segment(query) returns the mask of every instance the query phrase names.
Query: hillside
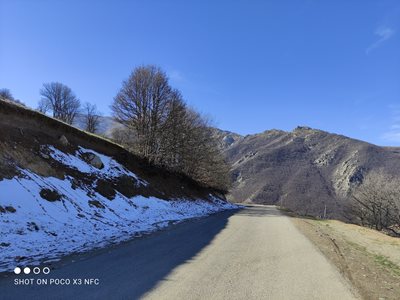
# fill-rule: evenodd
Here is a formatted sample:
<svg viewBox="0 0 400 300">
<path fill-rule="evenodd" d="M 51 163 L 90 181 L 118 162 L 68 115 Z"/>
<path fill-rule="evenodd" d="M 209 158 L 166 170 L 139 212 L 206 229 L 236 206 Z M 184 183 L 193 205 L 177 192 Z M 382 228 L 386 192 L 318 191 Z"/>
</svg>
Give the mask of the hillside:
<svg viewBox="0 0 400 300">
<path fill-rule="evenodd" d="M 225 197 L 217 191 L 203 187 L 187 177 L 160 169 L 133 155 L 118 145 L 70 126 L 32 110 L 6 102 L 0 101 L 0 257 L 0 272 L 7 270 L 16 264 L 34 264 L 44 259 L 58 258 L 72 252 L 83 251 L 128 239 L 184 219 L 202 216 L 215 212 L 237 207 L 226 202 Z"/>
<path fill-rule="evenodd" d="M 218 143 L 219 148 L 223 151 L 235 145 L 243 139 L 244 138 L 240 135 L 229 131 L 222 130 L 215 128 L 211 128 L 211 132 L 213 137 Z"/>
<path fill-rule="evenodd" d="M 235 142 L 223 148 L 228 160 L 232 165 L 232 171 L 233 187 L 229 196 L 230 200 L 237 202 L 248 202 L 264 204 L 279 204 L 304 215 L 323 216 L 325 208 L 327 217 L 341 218 L 343 208 L 354 188 L 362 184 L 366 174 L 372 170 L 379 170 L 391 174 L 397 174 L 400 169 L 400 150 L 395 148 L 384 148 L 343 136 L 305 127 L 299 127 L 291 132 L 287 132 L 279 130 L 269 130 L 262 133 L 236 138 Z M 230 139 L 233 134 L 220 131 L 220 138 Z"/>
</svg>

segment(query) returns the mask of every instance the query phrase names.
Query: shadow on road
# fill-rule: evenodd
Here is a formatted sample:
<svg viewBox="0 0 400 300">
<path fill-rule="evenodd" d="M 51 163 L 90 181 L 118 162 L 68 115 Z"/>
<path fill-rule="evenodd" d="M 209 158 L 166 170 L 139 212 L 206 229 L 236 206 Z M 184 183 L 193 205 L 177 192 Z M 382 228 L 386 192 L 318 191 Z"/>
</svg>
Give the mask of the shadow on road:
<svg viewBox="0 0 400 300">
<path fill-rule="evenodd" d="M 9 278 L 0 280 L 1 299 L 136 299 L 148 292 L 166 277 L 176 267 L 190 260 L 213 240 L 216 235 L 226 227 L 229 218 L 234 214 L 242 214 L 242 211 L 233 210 L 215 214 L 209 217 L 182 223 L 160 232 L 155 233 L 146 237 L 134 240 L 107 251 L 86 256 L 80 262 L 70 262 L 65 266 L 52 270 L 49 275 L 14 275 Z M 67 286 L 41 286 L 35 285 L 31 286 L 17 285 L 13 283 L 15 278 L 31 278 L 35 280 L 39 278 L 62 278 L 71 280 L 71 284 Z M 99 279 L 101 284 L 88 286 L 80 285 L 72 285 L 73 279 L 78 278 L 84 279 L 89 278 Z M 248 207 L 246 214 L 257 214 Z"/>
</svg>

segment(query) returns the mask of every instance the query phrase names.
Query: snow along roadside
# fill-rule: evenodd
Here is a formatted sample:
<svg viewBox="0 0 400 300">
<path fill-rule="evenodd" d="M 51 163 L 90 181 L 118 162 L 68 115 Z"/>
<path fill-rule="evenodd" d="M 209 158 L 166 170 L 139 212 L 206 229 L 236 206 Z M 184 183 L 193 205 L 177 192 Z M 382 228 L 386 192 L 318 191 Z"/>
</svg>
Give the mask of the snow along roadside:
<svg viewBox="0 0 400 300">
<path fill-rule="evenodd" d="M 0 272 L 11 271 L 17 264 L 32 265 L 38 265 L 40 261 L 59 258 L 67 254 L 85 251 L 124 241 L 140 235 L 164 228 L 170 224 L 192 218 L 200 217 L 228 209 L 235 209 L 239 207 L 210 195 L 210 201 L 198 200 L 181 200 L 166 201 L 152 197 L 148 198 L 141 196 L 127 198 L 121 194 L 117 194 L 116 198 L 112 201 L 105 199 L 100 195 L 95 195 L 100 203 L 107 203 L 104 208 L 89 206 L 88 202 L 91 198 L 81 189 L 71 190 L 69 181 L 46 177 L 47 185 L 69 196 L 62 203 L 45 201 L 38 196 L 43 183 L 38 176 L 33 176 L 34 180 L 18 178 L 0 181 L 0 206 L 5 207 L 13 207 L 17 211 L 2 213 L 0 221 Z"/>
<path fill-rule="evenodd" d="M 124 241 L 165 227 L 172 223 L 179 222 L 187 219 L 200 217 L 228 209 L 236 209 L 240 206 L 229 203 L 210 194 L 208 198 L 195 200 L 183 199 L 176 199 L 167 201 L 153 197 L 148 198 L 141 196 L 129 198 L 116 191 L 116 197 L 111 201 L 95 191 L 92 185 L 74 186 L 74 178 L 67 176 L 63 179 L 52 177 L 42 177 L 28 170 L 19 169 L 19 175 L 11 179 L 4 179 L 0 181 L 0 272 L 11 271 L 18 265 L 36 265 L 45 260 L 57 259 L 68 254 L 85 251 Z M 124 175 L 134 178 L 138 185 L 147 186 L 147 182 L 141 179 L 111 158 L 81 147 L 75 155 L 67 154 L 51 146 L 43 149 L 54 159 L 71 168 L 94 175 L 98 178 L 111 179 Z M 84 151 L 93 153 L 100 157 L 105 167 L 100 170 L 93 167 L 81 159 L 80 154 Z M 43 189 L 56 191 L 63 197 L 57 201 L 48 201 L 39 195 Z"/>
</svg>

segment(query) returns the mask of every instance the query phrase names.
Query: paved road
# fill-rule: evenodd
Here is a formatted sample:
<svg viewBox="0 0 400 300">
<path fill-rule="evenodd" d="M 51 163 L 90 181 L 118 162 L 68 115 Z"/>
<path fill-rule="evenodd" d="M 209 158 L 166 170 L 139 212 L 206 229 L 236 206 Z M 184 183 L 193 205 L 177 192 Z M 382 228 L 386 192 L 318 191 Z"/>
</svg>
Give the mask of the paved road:
<svg viewBox="0 0 400 300">
<path fill-rule="evenodd" d="M 288 217 L 282 215 L 274 206 L 252 206 L 239 211 L 224 212 L 205 218 L 176 225 L 169 229 L 119 246 L 108 250 L 66 260 L 63 267 L 59 265 L 46 277 L 41 276 L 20 275 L 0 280 L 0 299 L 174 299 L 297 299 L 355 299 L 349 286 L 334 267 L 330 265 L 324 257 L 294 226 Z M 12 281 L 16 278 L 70 278 L 92 278 L 101 280 L 99 285 L 85 286 L 15 286 Z"/>
</svg>

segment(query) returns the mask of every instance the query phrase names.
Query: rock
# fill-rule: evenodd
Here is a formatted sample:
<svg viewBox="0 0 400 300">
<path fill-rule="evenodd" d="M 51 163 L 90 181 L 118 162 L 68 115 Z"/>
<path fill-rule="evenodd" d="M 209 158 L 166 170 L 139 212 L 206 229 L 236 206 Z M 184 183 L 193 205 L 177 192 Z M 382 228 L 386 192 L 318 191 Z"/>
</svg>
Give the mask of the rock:
<svg viewBox="0 0 400 300">
<path fill-rule="evenodd" d="M 7 212 L 14 213 L 16 212 L 16 209 L 14 207 L 10 206 L 6 206 L 5 209 Z"/>
<path fill-rule="evenodd" d="M 115 182 L 115 189 L 125 196 L 129 198 L 138 195 L 138 184 L 136 179 L 132 177 L 125 175 L 121 175 Z"/>
<path fill-rule="evenodd" d="M 305 126 L 298 126 L 293 130 L 296 131 L 312 131 L 313 129 L 311 127 Z"/>
<path fill-rule="evenodd" d="M 68 139 L 63 135 L 61 136 L 60 136 L 59 140 L 60 144 L 64 146 L 68 146 L 69 144 Z"/>
<path fill-rule="evenodd" d="M 77 190 L 75 189 L 79 188 L 80 184 L 79 180 L 78 180 L 75 178 L 73 178 L 71 182 L 71 185 L 72 189 Z"/>
<path fill-rule="evenodd" d="M 364 168 L 362 167 L 358 167 L 349 179 L 349 183 L 351 184 L 358 185 L 362 184 L 364 179 Z"/>
<path fill-rule="evenodd" d="M 95 191 L 99 193 L 104 197 L 110 200 L 113 200 L 115 197 L 116 196 L 116 192 L 112 184 L 109 183 L 111 182 L 102 179 L 98 179 L 96 183 L 95 190 Z"/>
<path fill-rule="evenodd" d="M 93 153 L 89 152 L 85 152 L 81 154 L 81 157 L 89 164 L 96 168 L 100 169 L 104 168 L 104 165 L 100 158 L 101 157 L 99 157 Z"/>
<path fill-rule="evenodd" d="M 226 148 L 232 145 L 235 141 L 235 140 L 232 136 L 228 135 L 224 137 L 222 141 L 223 141 L 224 145 L 225 148 L 226 146 Z"/>
<path fill-rule="evenodd" d="M 103 209 L 106 207 L 97 200 L 89 200 L 88 202 L 90 206 L 92 206 Z"/>
<path fill-rule="evenodd" d="M 34 222 L 28 222 L 27 225 L 29 231 L 39 231 L 39 226 Z"/>
<path fill-rule="evenodd" d="M 42 189 L 40 192 L 40 196 L 44 199 L 50 202 L 60 201 L 59 200 L 61 199 L 61 195 L 56 191 L 48 189 Z"/>
</svg>

